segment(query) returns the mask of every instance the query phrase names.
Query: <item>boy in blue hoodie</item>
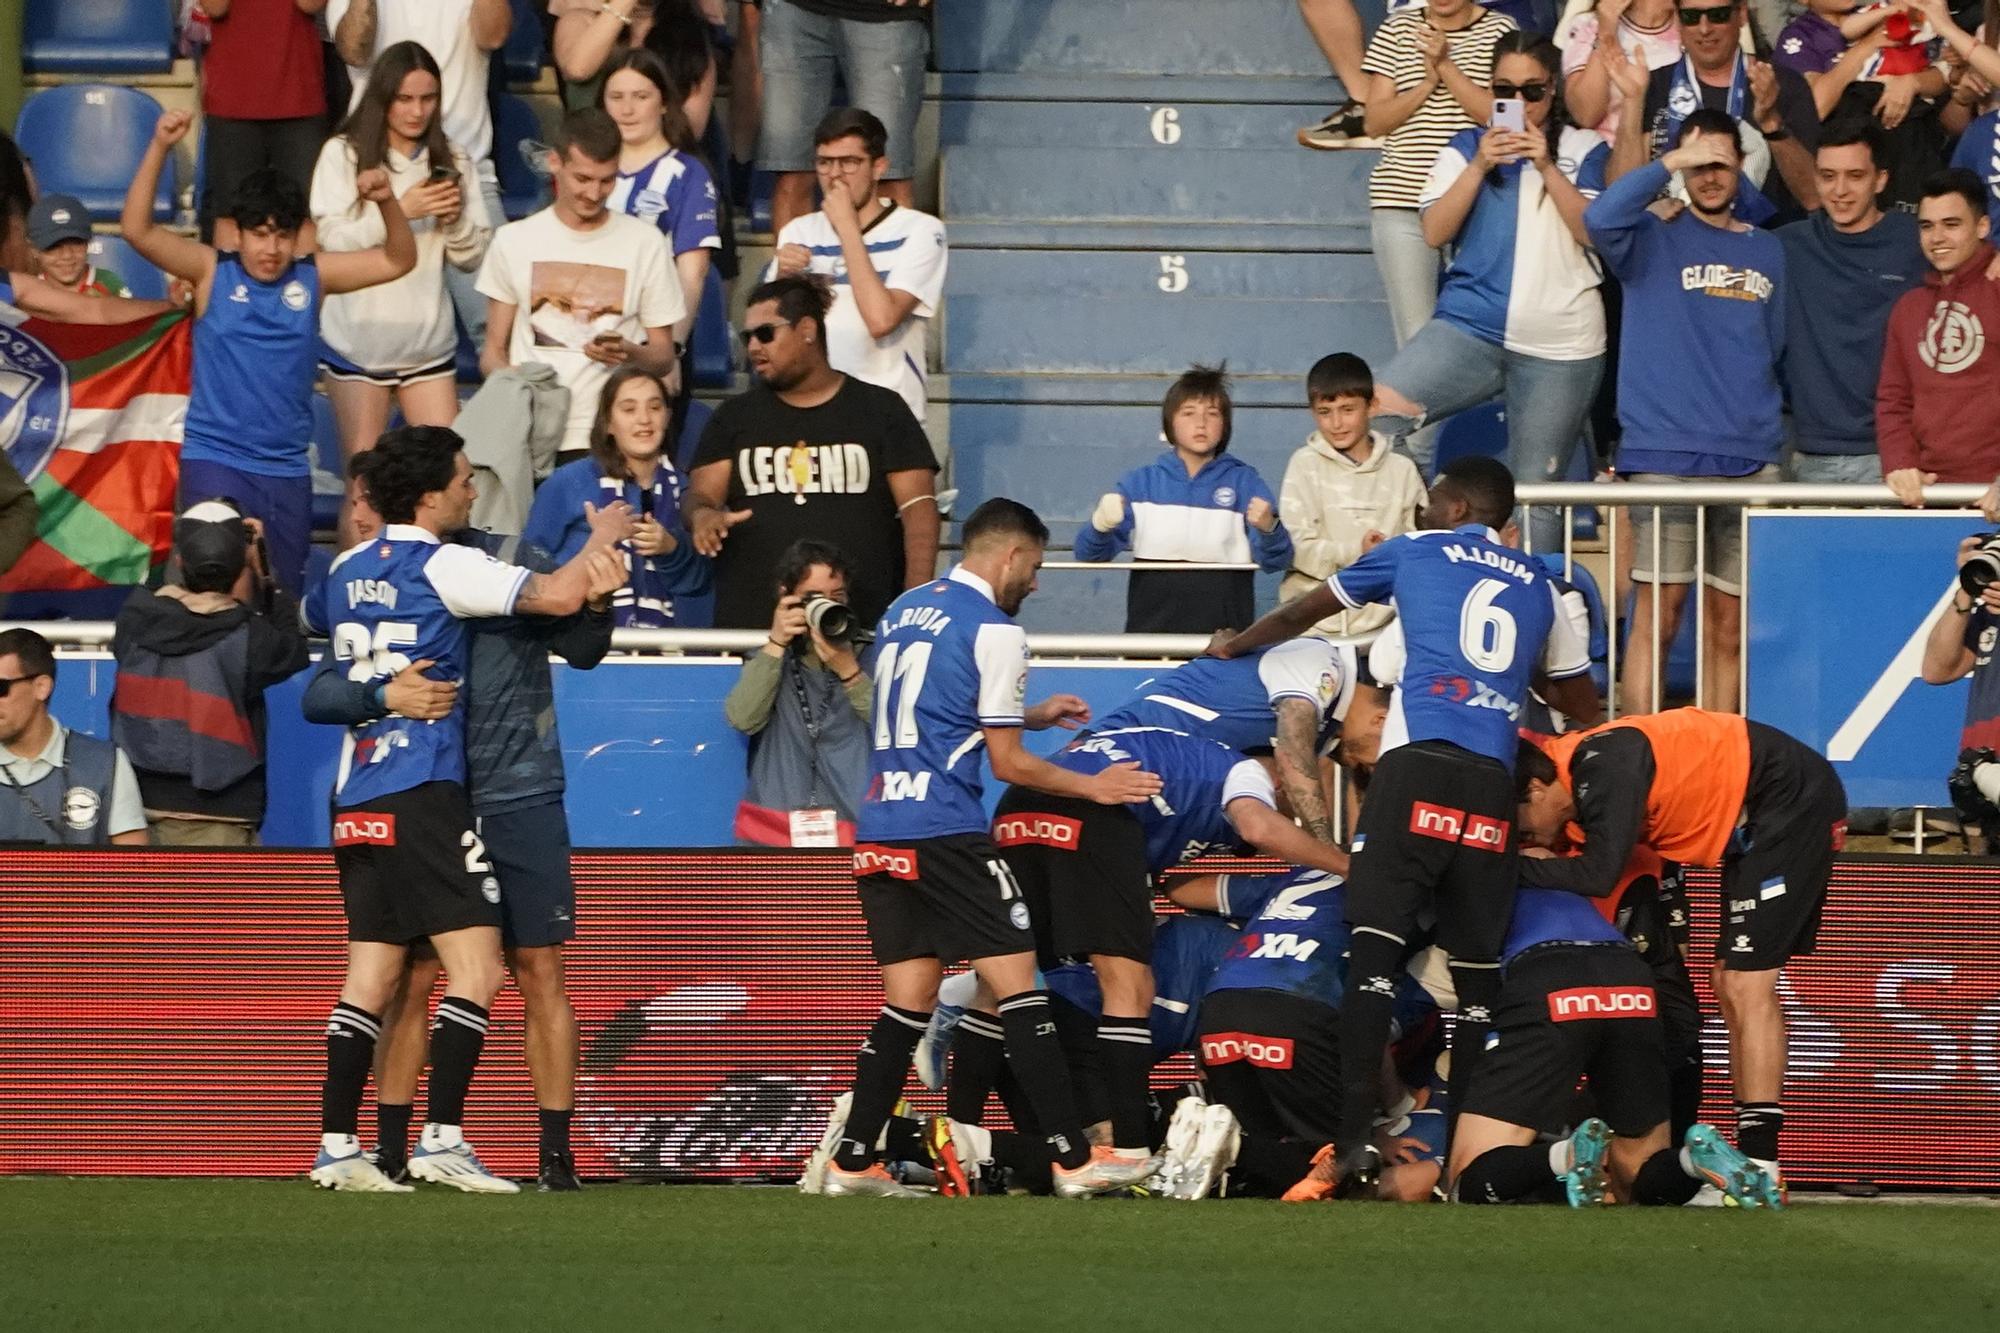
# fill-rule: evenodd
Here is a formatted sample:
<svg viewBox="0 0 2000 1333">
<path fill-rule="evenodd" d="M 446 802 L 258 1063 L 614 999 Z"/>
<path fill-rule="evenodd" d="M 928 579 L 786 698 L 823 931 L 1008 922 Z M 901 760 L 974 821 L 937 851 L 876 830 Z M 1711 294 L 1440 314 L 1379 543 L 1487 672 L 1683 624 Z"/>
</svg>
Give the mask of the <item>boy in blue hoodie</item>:
<svg viewBox="0 0 2000 1333">
<path fill-rule="evenodd" d="M 1623 436 L 1616 470 L 1636 482 L 1775 480 L 1782 441 L 1779 366 L 1786 344 L 1786 257 L 1779 239 L 1734 217 L 1743 151 L 1737 121 L 1725 112 L 1701 107 L 1687 116 L 1676 145 L 1661 158 L 1622 176 L 1589 205 L 1585 225 L 1603 261 L 1623 284 L 1625 298 L 1618 375 L 1618 412 Z M 1620 694 L 1620 712 L 1652 712 L 1662 705 L 1651 697 L 1654 644 L 1673 642 L 1695 573 L 1695 510 L 1663 508 L 1656 569 L 1651 508 L 1632 509 L 1636 582 L 1660 584 L 1658 639 L 1652 621 L 1653 597 L 1637 596 Z M 1740 645 L 1741 546 L 1738 514 L 1720 507 L 1707 510 L 1707 698 L 1700 703 L 1718 711 L 1736 712 Z M 1676 172 L 1685 180 L 1690 206 L 1665 222 L 1647 209 Z"/>
<path fill-rule="evenodd" d="M 1136 560 L 1212 563 L 1254 563 L 1266 573 L 1283 573 L 1293 556 L 1292 540 L 1279 520 L 1274 492 L 1252 466 L 1226 455 L 1231 433 L 1232 407 L 1225 370 L 1196 365 L 1175 381 L 1162 402 L 1162 430 L 1171 450 L 1152 463 L 1129 471 L 1098 501 L 1087 525 L 1078 534 L 1073 552 L 1078 560 L 1107 562 L 1129 546 Z M 1208 634 L 1219 628 L 1240 628 L 1256 620 L 1254 577 L 1249 570 L 1160 571 L 1134 571 L 1128 585 L 1126 632 Z"/>
</svg>

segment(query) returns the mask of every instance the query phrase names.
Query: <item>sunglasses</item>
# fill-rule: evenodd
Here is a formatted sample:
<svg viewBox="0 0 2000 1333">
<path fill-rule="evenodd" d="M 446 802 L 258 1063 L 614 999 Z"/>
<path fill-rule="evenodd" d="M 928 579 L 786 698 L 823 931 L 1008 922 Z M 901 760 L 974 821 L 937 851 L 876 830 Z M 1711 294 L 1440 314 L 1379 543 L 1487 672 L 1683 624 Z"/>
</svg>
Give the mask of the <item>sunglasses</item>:
<svg viewBox="0 0 2000 1333">
<path fill-rule="evenodd" d="M 14 686 L 37 678 L 38 673 L 11 678 L 0 677 L 0 697 L 4 697 L 10 694 Z"/>
<path fill-rule="evenodd" d="M 754 343 L 768 346 L 775 338 L 780 329 L 792 327 L 795 321 L 774 321 L 740 330 L 740 335 L 746 346 Z"/>
<path fill-rule="evenodd" d="M 1705 19 L 1710 25 L 1719 27 L 1728 24 L 1736 12 L 1737 5 L 1732 4 L 1704 7 L 1678 7 L 1678 22 L 1685 27 L 1699 27 Z"/>
<path fill-rule="evenodd" d="M 1532 104 L 1541 102 L 1550 94 L 1550 84 L 1544 81 L 1539 81 L 1517 84 L 1498 81 L 1491 84 L 1491 91 L 1496 98 L 1519 98 L 1524 102 Z"/>
</svg>

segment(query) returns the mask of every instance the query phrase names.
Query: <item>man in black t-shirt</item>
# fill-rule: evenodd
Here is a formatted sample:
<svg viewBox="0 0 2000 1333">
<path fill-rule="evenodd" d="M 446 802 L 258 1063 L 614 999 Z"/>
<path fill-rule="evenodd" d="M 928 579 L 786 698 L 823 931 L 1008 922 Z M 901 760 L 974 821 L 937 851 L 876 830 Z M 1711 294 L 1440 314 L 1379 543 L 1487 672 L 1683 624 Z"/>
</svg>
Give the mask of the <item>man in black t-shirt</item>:
<svg viewBox="0 0 2000 1333">
<path fill-rule="evenodd" d="M 872 624 L 899 592 L 934 577 L 940 522 L 934 491 L 935 457 L 921 427 L 899 394 L 835 372 L 828 363 L 823 323 L 833 295 L 823 279 L 802 274 L 762 284 L 751 293 L 743 333 L 755 385 L 717 408 L 697 447 L 683 508 L 696 551 L 715 558 L 715 626 L 752 629 L 770 623 L 776 596 L 774 578 L 783 552 L 800 538 L 827 542 L 847 554 L 854 568 L 849 601 L 865 624 Z"/>
</svg>

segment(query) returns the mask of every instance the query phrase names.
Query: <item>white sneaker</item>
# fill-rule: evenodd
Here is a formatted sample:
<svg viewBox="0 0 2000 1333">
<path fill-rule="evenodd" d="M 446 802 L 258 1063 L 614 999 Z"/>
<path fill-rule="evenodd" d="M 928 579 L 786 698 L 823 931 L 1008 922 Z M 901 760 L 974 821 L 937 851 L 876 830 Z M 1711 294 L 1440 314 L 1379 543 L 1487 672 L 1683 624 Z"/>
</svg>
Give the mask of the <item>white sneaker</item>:
<svg viewBox="0 0 2000 1333">
<path fill-rule="evenodd" d="M 1179 1184 L 1190 1168 L 1199 1139 L 1202 1119 L 1209 1105 L 1204 1098 L 1191 1093 L 1177 1102 L 1170 1120 L 1162 1153 L 1162 1165 L 1153 1185 L 1153 1192 L 1162 1197 L 1176 1198 Z"/>
<path fill-rule="evenodd" d="M 521 1188 L 516 1182 L 499 1177 L 488 1171 L 467 1142 L 462 1141 L 448 1148 L 429 1148 L 420 1143 L 409 1159 L 408 1169 L 412 1178 L 455 1188 L 463 1192 L 498 1194 L 518 1194 Z"/>
<path fill-rule="evenodd" d="M 827 1169 L 841 1137 L 852 1103 L 852 1092 L 840 1094 L 834 1102 L 828 1118 L 826 1129 L 818 1145 L 810 1156 L 798 1184 L 799 1192 L 806 1194 L 823 1194 Z"/>
<path fill-rule="evenodd" d="M 1187 1170 L 1179 1182 L 1179 1187 L 1173 1197 L 1191 1201 L 1206 1197 L 1227 1169 L 1234 1165 L 1241 1138 L 1240 1126 L 1227 1105 L 1212 1104 L 1204 1111 L 1199 1137 Z"/>
<path fill-rule="evenodd" d="M 1100 1145 L 1093 1148 L 1091 1158 L 1071 1171 L 1056 1165 L 1052 1171 L 1055 1193 L 1060 1197 L 1077 1198 L 1103 1194 L 1141 1184 L 1156 1174 L 1160 1166 L 1160 1158 L 1152 1156 L 1133 1158 L 1120 1156 L 1114 1148 Z"/>
<path fill-rule="evenodd" d="M 368 1155 L 358 1151 L 350 1155 L 335 1157 L 322 1147 L 313 1167 L 309 1172 L 309 1178 L 320 1188 L 349 1192 L 413 1193 L 413 1186 L 398 1183 L 388 1177 Z"/>
</svg>

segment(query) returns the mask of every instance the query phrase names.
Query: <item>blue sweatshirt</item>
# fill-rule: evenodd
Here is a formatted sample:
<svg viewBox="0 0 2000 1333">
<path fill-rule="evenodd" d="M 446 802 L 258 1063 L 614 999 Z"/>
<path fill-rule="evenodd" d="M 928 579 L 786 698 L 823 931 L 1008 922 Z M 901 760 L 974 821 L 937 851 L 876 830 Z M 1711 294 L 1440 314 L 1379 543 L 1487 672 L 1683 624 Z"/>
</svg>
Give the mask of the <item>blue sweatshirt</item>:
<svg viewBox="0 0 2000 1333">
<path fill-rule="evenodd" d="M 1230 563 L 1254 562 L 1267 573 L 1287 570 L 1294 552 L 1291 537 L 1280 521 L 1269 534 L 1252 527 L 1243 516 L 1253 498 L 1262 498 L 1276 510 L 1278 498 L 1251 465 L 1222 452 L 1210 458 L 1191 478 L 1178 454 L 1170 448 L 1152 463 L 1127 472 L 1114 487 L 1125 501 L 1125 517 L 1113 531 L 1103 534 L 1086 522 L 1075 541 L 1074 554 L 1081 561 L 1109 561 L 1129 545 L 1137 560 Z M 1254 582 L 1249 571 L 1140 571 L 1129 577 L 1126 632 L 1202 633 L 1254 620 Z"/>
<path fill-rule="evenodd" d="M 632 578 L 614 597 L 612 615 L 617 627 L 668 628 L 677 624 L 673 597 L 699 594 L 709 588 L 712 562 L 694 551 L 679 512 L 683 478 L 663 460 L 650 487 L 644 491 L 634 482 L 603 477 L 594 459 L 586 458 L 558 467 L 537 491 L 522 539 L 550 550 L 558 564 L 569 561 L 590 538 L 585 503 L 603 507 L 622 498 L 637 515 L 650 514 L 674 535 L 678 545 L 671 552 L 655 557 L 640 556 L 628 541 L 620 546 Z"/>
<path fill-rule="evenodd" d="M 1784 250 L 1788 285 L 1788 333 L 1783 365 L 1800 452 L 1811 454 L 1874 455 L 1875 392 L 1890 313 L 1902 293 L 1922 284 L 1926 266 L 1919 249 L 1917 220 L 1908 213 L 1889 211 L 1868 231 L 1850 235 L 1838 231 L 1822 211 L 1776 231 Z"/>
<path fill-rule="evenodd" d="M 1585 223 L 1602 259 L 1624 286 L 1624 306 L 1617 386 L 1623 463 L 1627 454 L 1687 460 L 1688 468 L 1649 466 L 1642 469 L 1695 475 L 1715 455 L 1771 464 L 1781 448 L 1781 395 L 1777 369 L 1786 344 L 1786 279 L 1785 250 L 1774 234 L 1754 229 L 1739 232 L 1710 226 L 1687 211 L 1668 224 L 1646 210 L 1668 183 L 1669 171 L 1657 160 L 1618 179 L 1588 207 Z"/>
<path fill-rule="evenodd" d="M 1965 129 L 1952 156 L 1950 166 L 1969 169 L 1979 176 L 1987 190 L 1987 212 L 1996 234 L 2000 234 L 2000 111 L 1988 111 L 1977 118 Z"/>
</svg>

